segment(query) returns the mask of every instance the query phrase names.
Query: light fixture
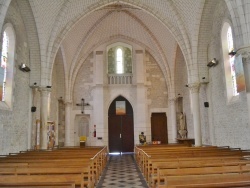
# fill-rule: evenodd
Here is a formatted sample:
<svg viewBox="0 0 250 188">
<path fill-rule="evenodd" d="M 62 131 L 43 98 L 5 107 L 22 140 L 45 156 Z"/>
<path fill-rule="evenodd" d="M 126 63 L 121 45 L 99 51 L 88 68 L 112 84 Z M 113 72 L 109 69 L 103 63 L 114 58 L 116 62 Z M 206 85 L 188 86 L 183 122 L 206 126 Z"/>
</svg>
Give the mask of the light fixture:
<svg viewBox="0 0 250 188">
<path fill-rule="evenodd" d="M 216 66 L 218 64 L 218 60 L 215 59 L 217 58 L 213 58 L 210 62 L 208 62 L 207 66 L 210 67 Z"/>
<path fill-rule="evenodd" d="M 232 50 L 232 51 L 228 53 L 231 57 L 232 56 L 236 55 L 237 52 L 236 52 Z"/>
<path fill-rule="evenodd" d="M 30 70 L 30 69 L 26 64 L 22 63 L 19 67 L 20 70 L 24 72 L 29 72 Z"/>
</svg>

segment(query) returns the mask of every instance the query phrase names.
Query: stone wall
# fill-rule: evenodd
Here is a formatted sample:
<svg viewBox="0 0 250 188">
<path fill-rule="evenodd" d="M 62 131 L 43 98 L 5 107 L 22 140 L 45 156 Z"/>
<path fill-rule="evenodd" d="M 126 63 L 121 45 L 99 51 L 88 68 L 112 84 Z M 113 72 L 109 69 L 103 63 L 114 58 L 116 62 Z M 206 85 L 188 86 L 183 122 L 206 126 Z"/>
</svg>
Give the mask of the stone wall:
<svg viewBox="0 0 250 188">
<path fill-rule="evenodd" d="M 73 95 L 73 109 L 80 109 L 82 108 L 74 104 L 81 103 L 81 99 L 84 98 L 86 104 L 93 100 L 92 96 L 93 82 L 93 54 L 92 52 L 84 62 L 82 66 L 78 72 L 74 85 L 73 90 L 72 97 Z"/>
<path fill-rule="evenodd" d="M 159 66 L 153 57 L 147 52 L 145 55 L 146 71 L 146 78 L 147 92 L 147 96 L 149 103 L 149 109 L 154 108 L 167 108 L 168 104 L 168 95 L 165 78 L 164 77 L 162 72 Z"/>
</svg>

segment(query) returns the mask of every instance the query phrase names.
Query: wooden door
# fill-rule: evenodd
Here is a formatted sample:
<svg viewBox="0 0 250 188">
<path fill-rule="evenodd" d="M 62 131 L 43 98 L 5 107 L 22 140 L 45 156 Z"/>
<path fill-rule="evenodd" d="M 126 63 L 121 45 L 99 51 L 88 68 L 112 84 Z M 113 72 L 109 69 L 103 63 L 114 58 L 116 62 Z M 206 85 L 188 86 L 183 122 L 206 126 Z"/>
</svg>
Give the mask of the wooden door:
<svg viewBox="0 0 250 188">
<path fill-rule="evenodd" d="M 162 144 L 167 144 L 168 142 L 167 122 L 167 120 L 166 113 L 152 113 L 151 120 L 151 129 L 152 141 L 161 141 Z"/>
<path fill-rule="evenodd" d="M 122 138 L 121 136 L 122 142 L 122 152 L 133 152 L 134 148 L 134 133 L 133 120 L 133 116 L 131 115 L 127 115 L 122 117 L 122 127 L 121 132 Z"/>
<path fill-rule="evenodd" d="M 109 151 L 112 152 L 121 152 L 122 147 L 121 138 L 121 117 L 112 115 L 114 116 L 109 116 L 109 147 Z"/>
<path fill-rule="evenodd" d="M 133 152 L 134 148 L 134 135 L 133 114 L 133 110 L 131 105 L 124 97 L 120 96 L 119 96 L 112 102 L 109 108 L 108 126 L 109 128 L 108 133 L 109 131 L 109 152 L 113 153 L 114 152 Z M 126 107 L 126 114 L 124 115 L 116 115 L 116 101 L 125 101 Z"/>
</svg>

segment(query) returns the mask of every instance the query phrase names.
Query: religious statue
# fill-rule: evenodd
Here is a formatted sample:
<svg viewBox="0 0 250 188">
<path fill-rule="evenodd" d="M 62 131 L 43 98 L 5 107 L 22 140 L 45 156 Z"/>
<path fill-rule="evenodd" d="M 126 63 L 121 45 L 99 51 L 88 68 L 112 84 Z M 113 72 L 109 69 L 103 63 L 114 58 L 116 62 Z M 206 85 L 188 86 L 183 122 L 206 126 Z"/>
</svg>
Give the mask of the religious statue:
<svg viewBox="0 0 250 188">
<path fill-rule="evenodd" d="M 187 132 L 186 121 L 185 114 L 184 116 L 183 112 L 180 113 L 178 119 L 179 117 L 179 128 L 178 133 L 180 134 L 181 138 L 187 138 Z"/>
<path fill-rule="evenodd" d="M 145 137 L 144 132 L 140 132 L 142 133 L 139 135 L 139 141 L 141 144 L 145 144 L 146 142 L 146 135 Z"/>
</svg>

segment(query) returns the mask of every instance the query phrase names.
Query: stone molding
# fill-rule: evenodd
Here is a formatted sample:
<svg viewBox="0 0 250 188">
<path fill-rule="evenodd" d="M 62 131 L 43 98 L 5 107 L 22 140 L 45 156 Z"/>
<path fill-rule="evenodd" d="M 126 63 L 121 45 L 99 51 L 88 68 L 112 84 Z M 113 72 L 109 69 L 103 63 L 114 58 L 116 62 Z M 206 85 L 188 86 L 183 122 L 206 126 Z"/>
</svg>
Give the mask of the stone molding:
<svg viewBox="0 0 250 188">
<path fill-rule="evenodd" d="M 39 87 L 38 89 L 41 93 L 46 92 L 51 92 L 53 90 L 51 88 L 45 87 Z"/>
<path fill-rule="evenodd" d="M 168 101 L 170 105 L 174 105 L 176 101 L 176 98 L 169 98 Z"/>
<path fill-rule="evenodd" d="M 200 88 L 200 83 L 190 83 L 192 84 L 188 84 L 188 88 L 190 89 L 191 93 L 198 93 Z"/>
<path fill-rule="evenodd" d="M 103 55 L 103 51 L 96 51 L 96 55 Z"/>
<path fill-rule="evenodd" d="M 71 101 L 66 101 L 63 103 L 67 106 L 69 106 L 73 104 L 73 102 Z"/>
<path fill-rule="evenodd" d="M 242 59 L 243 63 L 248 62 L 250 61 L 250 46 L 246 46 L 248 47 L 243 47 L 238 49 L 237 51 L 237 55 L 241 54 L 242 55 Z"/>
</svg>

